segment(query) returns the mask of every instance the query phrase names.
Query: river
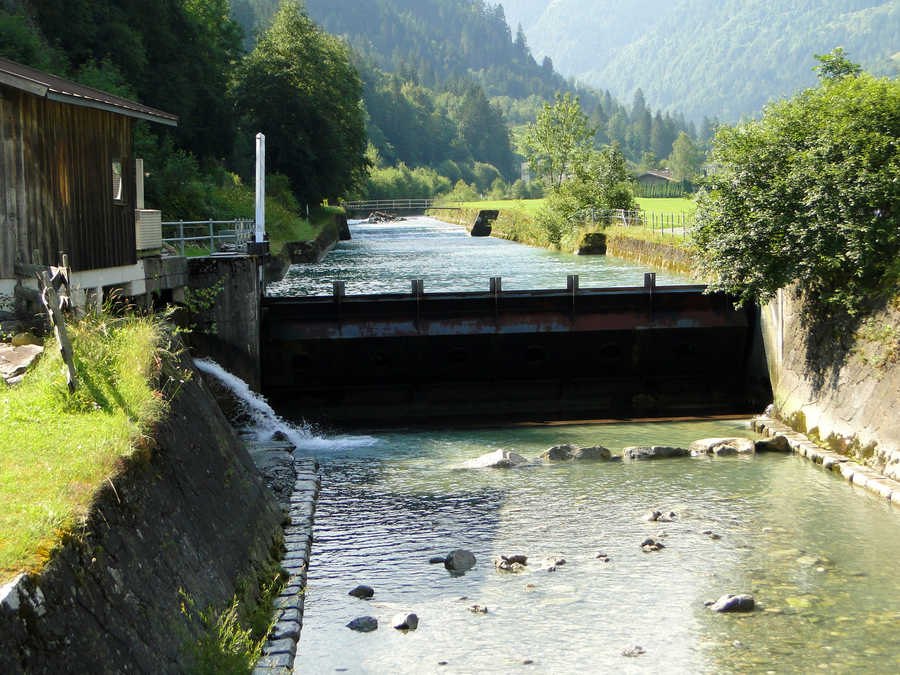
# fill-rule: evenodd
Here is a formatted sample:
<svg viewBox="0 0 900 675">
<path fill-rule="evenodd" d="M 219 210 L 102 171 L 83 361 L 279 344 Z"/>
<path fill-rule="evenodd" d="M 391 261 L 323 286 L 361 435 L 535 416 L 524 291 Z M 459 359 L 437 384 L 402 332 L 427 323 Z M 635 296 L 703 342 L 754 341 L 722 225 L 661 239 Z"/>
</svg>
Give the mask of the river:
<svg viewBox="0 0 900 675">
<path fill-rule="evenodd" d="M 368 431 L 299 440 L 300 452 L 318 458 L 323 475 L 295 673 L 726 672 L 896 672 L 900 667 L 900 586 L 893 563 L 900 555 L 897 514 L 886 503 L 795 456 L 766 455 L 738 458 L 686 458 L 646 462 L 536 463 L 510 471 L 462 469 L 463 462 L 501 447 L 533 459 L 553 444 L 605 445 L 617 456 L 626 445 L 682 445 L 710 435 L 754 437 L 745 420 L 710 421 L 551 425 Z M 294 268 L 270 293 L 329 293 L 333 280 L 345 280 L 348 293 L 408 290 L 409 279 L 424 279 L 426 291 L 486 289 L 489 276 L 504 276 L 504 288 L 564 288 L 566 274 L 580 274 L 582 286 L 640 285 L 645 268 L 612 258 L 566 256 L 494 239 L 472 239 L 460 228 L 424 218 L 393 225 L 354 225 L 352 242 L 342 242 L 318 265 Z M 753 593 L 759 607 L 747 615 L 715 614 L 703 604 L 726 593 Z M 428 561 L 457 548 L 471 549 L 478 564 L 462 577 Z M 530 563 L 522 573 L 501 573 L 492 566 L 494 555 L 528 554 Z M 404 634 L 389 627 L 392 615 L 412 610 L 421 618 L 418 629 Z M 344 627 L 352 619 L 365 614 L 379 619 L 378 631 L 362 634 Z M 652 508 L 677 513 L 673 523 L 648 522 L 641 517 Z M 366 602 L 347 595 L 357 583 L 374 586 L 375 598 Z M 639 545 L 647 537 L 657 538 L 666 548 L 646 554 Z M 566 560 L 552 572 L 541 565 L 548 555 Z M 659 271 L 659 284 L 685 281 Z M 487 614 L 470 612 L 472 605 L 487 607 Z"/>
</svg>

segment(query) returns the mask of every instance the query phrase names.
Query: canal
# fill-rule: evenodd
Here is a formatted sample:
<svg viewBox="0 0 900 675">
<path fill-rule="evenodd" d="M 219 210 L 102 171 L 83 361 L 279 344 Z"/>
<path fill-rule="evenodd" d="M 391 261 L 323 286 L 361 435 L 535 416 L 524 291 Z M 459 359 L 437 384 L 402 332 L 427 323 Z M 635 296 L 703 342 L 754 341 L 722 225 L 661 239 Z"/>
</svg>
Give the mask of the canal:
<svg viewBox="0 0 900 675">
<path fill-rule="evenodd" d="M 686 458 L 641 462 L 550 463 L 535 461 L 514 470 L 464 469 L 464 462 L 497 449 L 513 450 L 532 461 L 554 444 L 604 445 L 617 457 L 627 445 L 686 445 L 696 439 L 715 436 L 754 437 L 745 419 L 381 430 L 340 430 L 299 436 L 300 452 L 319 459 L 322 481 L 295 673 L 730 672 L 896 672 L 900 667 L 900 585 L 892 562 L 900 555 L 897 514 L 887 504 L 795 456 L 766 454 L 748 457 Z M 335 280 L 346 281 L 348 294 L 408 290 L 410 279 L 424 279 L 426 291 L 486 289 L 489 276 L 503 276 L 504 288 L 564 288 L 566 274 L 580 274 L 582 286 L 639 285 L 646 268 L 611 258 L 566 256 L 498 240 L 469 238 L 462 229 L 426 218 L 395 224 L 353 226 L 353 240 L 339 244 L 319 265 L 296 267 L 270 293 L 326 294 Z M 726 593 L 753 593 L 759 607 L 747 615 L 715 614 L 704 605 Z M 460 547 L 474 552 L 478 564 L 462 577 L 428 561 Z M 495 571 L 493 556 L 527 554 L 529 565 L 519 574 Z M 416 612 L 419 629 L 405 633 L 390 628 L 390 620 L 397 612 Z M 378 631 L 357 634 L 344 625 L 364 614 L 379 619 Z M 373 586 L 375 596 L 366 602 L 347 595 L 357 583 Z M 672 522 L 650 522 L 642 518 L 652 508 L 676 513 Z M 643 552 L 641 542 L 650 536 L 665 544 L 659 552 Z M 659 284 L 685 281 L 659 271 Z M 551 572 L 544 560 L 566 559 Z"/>
</svg>

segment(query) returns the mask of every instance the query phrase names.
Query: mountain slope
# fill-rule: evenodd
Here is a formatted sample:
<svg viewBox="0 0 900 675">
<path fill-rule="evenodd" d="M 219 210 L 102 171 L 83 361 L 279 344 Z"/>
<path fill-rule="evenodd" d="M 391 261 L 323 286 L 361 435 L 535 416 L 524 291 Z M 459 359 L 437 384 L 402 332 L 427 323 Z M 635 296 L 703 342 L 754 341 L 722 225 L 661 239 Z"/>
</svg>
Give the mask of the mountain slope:
<svg viewBox="0 0 900 675">
<path fill-rule="evenodd" d="M 815 82 L 813 54 L 826 52 L 843 45 L 850 58 L 876 74 L 897 74 L 900 55 L 900 0 L 676 0 L 672 2 L 653 0 L 626 6 L 613 0 L 544 0 L 544 10 L 534 23 L 524 26 L 530 47 L 538 58 L 549 54 L 559 71 L 593 86 L 609 89 L 615 96 L 627 99 L 639 86 L 648 100 L 667 109 L 678 109 L 694 120 L 708 114 L 731 122 L 744 114 L 754 114 L 769 100 L 788 95 Z M 500 0 L 512 3 L 512 15 L 534 16 L 534 6 L 511 0 Z"/>
</svg>

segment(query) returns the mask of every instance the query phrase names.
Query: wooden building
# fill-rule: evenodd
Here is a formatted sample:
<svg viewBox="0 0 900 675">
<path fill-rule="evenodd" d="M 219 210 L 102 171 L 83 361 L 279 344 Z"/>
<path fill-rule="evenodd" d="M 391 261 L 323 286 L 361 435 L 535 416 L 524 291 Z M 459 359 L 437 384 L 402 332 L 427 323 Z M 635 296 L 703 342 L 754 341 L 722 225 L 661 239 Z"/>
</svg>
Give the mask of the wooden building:
<svg viewBox="0 0 900 675">
<path fill-rule="evenodd" d="M 650 170 L 637 176 L 636 180 L 639 185 L 646 186 L 667 184 L 673 181 L 672 174 L 666 170 Z"/>
<path fill-rule="evenodd" d="M 146 264 L 140 249 L 159 260 L 160 242 L 156 236 L 141 237 L 136 229 L 143 220 L 158 224 L 160 213 L 143 210 L 143 176 L 136 175 L 133 135 L 135 119 L 175 126 L 178 117 L 5 59 L 0 59 L 0 304 L 30 284 L 22 265 L 56 265 L 61 251 L 67 252 L 74 285 L 95 292 L 114 285 L 135 296 L 147 292 L 146 280 L 160 276 L 159 263 Z"/>
</svg>

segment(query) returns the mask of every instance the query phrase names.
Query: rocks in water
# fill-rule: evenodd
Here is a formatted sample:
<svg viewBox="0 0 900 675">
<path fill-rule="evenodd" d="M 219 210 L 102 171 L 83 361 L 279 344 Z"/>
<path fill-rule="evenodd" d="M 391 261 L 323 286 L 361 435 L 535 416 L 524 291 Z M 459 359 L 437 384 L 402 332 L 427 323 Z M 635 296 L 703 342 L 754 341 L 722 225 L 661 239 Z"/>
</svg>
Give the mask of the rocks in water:
<svg viewBox="0 0 900 675">
<path fill-rule="evenodd" d="M 652 538 L 646 538 L 641 545 L 642 550 L 646 553 L 659 551 L 666 547 L 664 545 L 662 542 Z"/>
<path fill-rule="evenodd" d="M 595 557 L 596 559 L 606 563 L 610 562 L 610 556 L 602 552 L 599 552 Z"/>
<path fill-rule="evenodd" d="M 517 572 L 522 571 L 527 564 L 527 556 L 518 554 L 509 556 L 501 555 L 493 559 L 494 561 L 495 568 L 501 571 Z"/>
<path fill-rule="evenodd" d="M 779 434 L 771 438 L 762 440 L 755 441 L 755 452 L 774 452 L 791 453 L 791 447 L 788 438 L 783 435 Z"/>
<path fill-rule="evenodd" d="M 643 519 L 650 522 L 674 522 L 678 517 L 674 511 L 664 512 L 657 510 L 653 510 L 644 515 Z"/>
<path fill-rule="evenodd" d="M 734 594 L 727 594 L 722 596 L 715 602 L 708 605 L 711 610 L 718 612 L 749 612 L 753 610 L 755 606 L 754 598 L 748 594 L 732 595 Z"/>
<path fill-rule="evenodd" d="M 417 628 L 419 621 L 418 616 L 414 613 L 398 613 L 392 619 L 392 627 L 399 630 L 414 630 Z"/>
<path fill-rule="evenodd" d="M 540 458 L 546 461 L 561 461 L 586 460 L 607 461 L 611 459 L 611 452 L 606 448 L 601 446 L 579 447 L 569 444 L 552 447 L 543 453 Z"/>
<path fill-rule="evenodd" d="M 715 533 L 711 530 L 706 530 L 701 533 L 705 535 L 707 535 L 710 539 L 714 540 L 718 540 L 721 539 L 721 535 Z"/>
<path fill-rule="evenodd" d="M 621 655 L 628 657 L 637 657 L 646 653 L 644 649 L 639 645 L 634 645 L 623 650 Z"/>
<path fill-rule="evenodd" d="M 469 607 L 469 611 L 475 614 L 487 614 L 488 610 L 486 606 L 482 606 L 480 605 L 476 604 Z"/>
<path fill-rule="evenodd" d="M 430 558 L 429 559 L 429 564 L 441 564 L 445 563 L 446 559 L 446 556 L 434 556 Z"/>
<path fill-rule="evenodd" d="M 365 585 L 358 585 L 347 594 L 360 599 L 371 599 L 374 595 L 374 590 L 372 587 Z"/>
<path fill-rule="evenodd" d="M 708 455 L 725 456 L 729 456 L 751 454 L 755 453 L 755 445 L 754 441 L 744 438 L 707 438 L 695 441 L 690 444 L 689 448 L 691 456 L 704 456 Z"/>
<path fill-rule="evenodd" d="M 378 622 L 375 617 L 367 616 L 363 616 L 354 619 L 345 626 L 357 632 L 372 632 L 378 628 Z"/>
<path fill-rule="evenodd" d="M 499 449 L 463 463 L 464 468 L 472 469 L 489 468 L 512 468 L 529 463 L 527 459 L 516 453 L 508 450 Z"/>
<path fill-rule="evenodd" d="M 472 552 L 462 549 L 458 549 L 451 552 L 444 560 L 444 565 L 446 569 L 455 574 L 463 574 L 474 567 L 476 563 L 476 558 Z"/>
<path fill-rule="evenodd" d="M 553 572 L 557 571 L 558 567 L 562 566 L 566 564 L 566 560 L 559 556 L 551 556 L 544 559 L 542 563 L 542 568 L 548 572 Z"/>
<path fill-rule="evenodd" d="M 689 450 L 681 448 L 665 446 L 631 446 L 623 449 L 623 458 L 633 460 L 648 460 L 687 456 L 690 454 Z"/>
</svg>

